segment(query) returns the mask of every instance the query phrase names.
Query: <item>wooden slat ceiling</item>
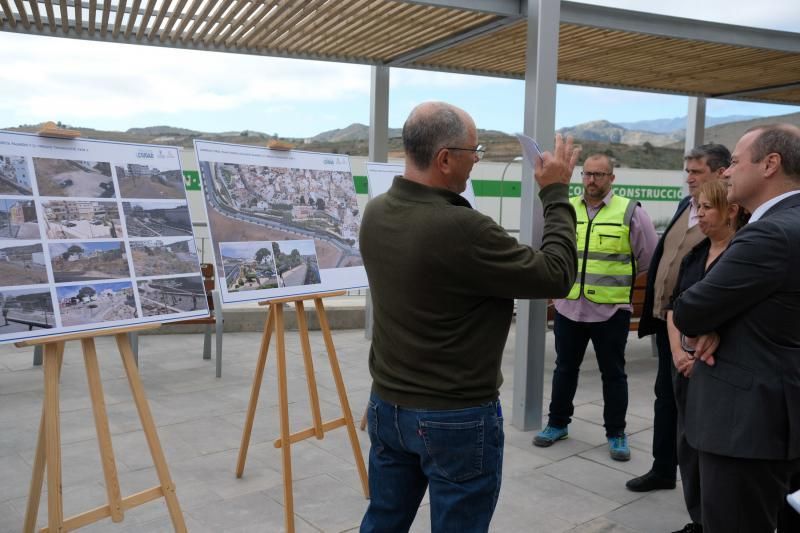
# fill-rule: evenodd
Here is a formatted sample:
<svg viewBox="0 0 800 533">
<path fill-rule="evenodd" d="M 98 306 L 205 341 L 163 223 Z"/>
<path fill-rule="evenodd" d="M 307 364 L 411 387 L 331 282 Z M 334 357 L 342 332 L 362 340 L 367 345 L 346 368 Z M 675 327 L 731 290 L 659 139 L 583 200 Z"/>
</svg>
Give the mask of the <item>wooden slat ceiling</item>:
<svg viewBox="0 0 800 533">
<path fill-rule="evenodd" d="M 398 66 L 517 78 L 524 78 L 526 33 L 526 20 L 454 8 L 423 5 L 393 0 L 0 0 L 0 30 L 104 41 L 264 55 Z M 558 74 L 559 82 L 705 96 L 757 91 L 738 98 L 800 105 L 798 81 L 800 54 L 561 23 Z"/>
<path fill-rule="evenodd" d="M 800 54 L 680 39 L 561 23 L 559 45 L 558 78 L 560 82 L 697 95 L 712 96 L 770 87 L 779 87 L 799 82 Z M 470 70 L 498 76 L 508 75 L 524 77 L 526 24 L 521 21 L 496 32 L 427 56 L 417 61 L 417 66 L 435 69 Z M 800 104 L 800 88 L 790 90 L 777 90 L 752 96 L 754 100 Z"/>
</svg>

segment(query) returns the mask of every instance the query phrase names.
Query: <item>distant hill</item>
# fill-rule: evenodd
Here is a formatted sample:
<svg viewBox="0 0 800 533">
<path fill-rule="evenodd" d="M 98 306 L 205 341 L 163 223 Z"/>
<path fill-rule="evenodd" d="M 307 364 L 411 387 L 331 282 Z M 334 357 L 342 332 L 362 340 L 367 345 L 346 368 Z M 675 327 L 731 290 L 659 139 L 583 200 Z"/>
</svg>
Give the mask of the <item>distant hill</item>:
<svg viewBox="0 0 800 533">
<path fill-rule="evenodd" d="M 732 150 L 738 140 L 748 129 L 756 126 L 777 123 L 788 123 L 800 127 L 800 112 L 778 116 L 754 118 L 744 121 L 714 126 L 705 129 L 705 143 L 712 142 L 722 144 Z"/>
<path fill-rule="evenodd" d="M 636 145 L 642 145 L 647 142 L 654 146 L 662 146 L 669 145 L 683 138 L 683 131 L 663 134 L 628 129 L 620 125 L 604 120 L 599 120 L 559 129 L 559 133 L 572 135 L 573 137 L 585 140 Z"/>
<path fill-rule="evenodd" d="M 358 123 L 354 123 L 344 128 L 331 130 L 323 132 L 306 140 L 306 142 L 339 142 L 362 141 L 368 141 L 369 135 L 369 126 Z M 401 128 L 389 128 L 389 138 L 397 138 L 401 137 Z"/>
<path fill-rule="evenodd" d="M 271 140 L 279 140 L 303 150 L 363 156 L 368 154 L 368 126 L 355 123 L 344 128 L 326 131 L 309 138 L 286 138 L 250 130 L 238 132 L 204 132 L 167 125 L 131 128 L 123 132 L 98 130 L 76 126 L 66 126 L 80 131 L 83 137 L 134 143 L 155 144 L 193 148 L 193 139 L 199 139 L 230 143 L 266 146 Z M 592 153 L 605 153 L 613 157 L 618 166 L 631 168 L 676 169 L 682 168 L 684 131 L 681 129 L 666 133 L 657 133 L 640 129 L 630 129 L 621 124 L 600 120 L 560 129 L 560 133 L 573 135 L 583 147 L 582 157 Z M 747 129 L 756 125 L 778 122 L 787 122 L 800 126 L 800 112 L 776 117 L 758 118 L 716 125 L 706 128 L 705 142 L 719 142 L 732 149 L 738 139 Z M 486 161 L 507 162 L 520 155 L 520 146 L 514 136 L 494 130 L 478 130 L 479 141 L 487 147 Z M 402 157 L 401 128 L 390 128 L 389 133 L 389 157 Z M 42 125 L 23 125 L 4 129 L 12 131 L 37 132 Z M 644 129 L 648 122 L 656 123 L 685 120 L 677 118 L 633 123 Z M 729 119 L 733 117 L 716 117 L 709 121 Z"/>
<path fill-rule="evenodd" d="M 617 122 L 618 125 L 630 130 L 636 130 L 655 133 L 671 133 L 680 130 L 682 134 L 686 127 L 687 116 L 685 116 L 666 119 L 645 120 L 633 122 Z M 730 115 L 719 117 L 706 116 L 706 127 L 733 122 L 748 120 L 757 117 L 746 115 Z"/>
<path fill-rule="evenodd" d="M 187 136 L 199 136 L 203 134 L 198 131 L 188 129 L 169 126 L 149 126 L 151 127 L 134 128 L 130 128 L 124 132 L 133 135 L 156 136 L 170 135 Z"/>
</svg>

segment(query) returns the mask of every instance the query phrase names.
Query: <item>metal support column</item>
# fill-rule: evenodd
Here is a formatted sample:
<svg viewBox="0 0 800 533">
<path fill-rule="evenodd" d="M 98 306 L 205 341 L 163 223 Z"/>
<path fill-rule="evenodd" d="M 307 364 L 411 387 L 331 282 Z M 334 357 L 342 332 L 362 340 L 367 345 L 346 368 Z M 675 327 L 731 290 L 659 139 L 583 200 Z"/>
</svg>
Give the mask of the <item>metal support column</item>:
<svg viewBox="0 0 800 533">
<path fill-rule="evenodd" d="M 524 132 L 537 140 L 542 149 L 552 150 L 554 141 L 560 7 L 560 1 L 544 0 L 527 0 L 527 17 L 528 23 L 526 57 Z M 525 431 L 541 427 L 542 412 L 546 321 L 546 300 L 519 300 L 517 313 L 512 420 L 513 427 Z M 520 231 L 520 241 L 536 248 L 541 246 L 542 238 L 543 212 L 531 166 L 525 161 L 523 165 Z"/>
<path fill-rule="evenodd" d="M 388 124 L 389 102 L 389 88 L 390 68 L 385 66 L 372 66 L 371 72 L 370 117 L 369 142 L 369 162 L 387 162 L 388 156 Z M 371 295 L 367 289 L 365 304 L 365 338 L 371 339 L 373 322 Z"/>
<path fill-rule="evenodd" d="M 704 144 L 705 117 L 706 115 L 706 98 L 702 97 L 688 97 L 687 123 L 685 141 L 685 152 L 687 153 L 692 149 L 697 146 Z"/>
</svg>

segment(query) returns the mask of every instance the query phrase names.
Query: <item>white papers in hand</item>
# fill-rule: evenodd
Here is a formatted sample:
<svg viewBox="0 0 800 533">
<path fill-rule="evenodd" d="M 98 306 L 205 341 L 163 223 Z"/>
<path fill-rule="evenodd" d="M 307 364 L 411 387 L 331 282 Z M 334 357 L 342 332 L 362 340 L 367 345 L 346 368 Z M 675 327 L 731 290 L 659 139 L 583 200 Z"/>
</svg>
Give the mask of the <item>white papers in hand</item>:
<svg viewBox="0 0 800 533">
<path fill-rule="evenodd" d="M 537 158 L 541 158 L 541 151 L 538 145 L 534 139 L 521 133 L 517 133 L 516 136 L 523 150 L 526 161 L 533 167 L 535 167 L 536 161 Z"/>
</svg>

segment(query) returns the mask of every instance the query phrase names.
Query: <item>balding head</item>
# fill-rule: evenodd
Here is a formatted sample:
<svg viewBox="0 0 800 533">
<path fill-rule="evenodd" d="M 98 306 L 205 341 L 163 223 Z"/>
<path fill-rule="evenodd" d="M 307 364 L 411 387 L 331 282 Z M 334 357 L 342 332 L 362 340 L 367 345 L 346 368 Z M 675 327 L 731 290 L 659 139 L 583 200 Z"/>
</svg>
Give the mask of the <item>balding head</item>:
<svg viewBox="0 0 800 533">
<path fill-rule="evenodd" d="M 747 133 L 756 132 L 750 150 L 751 161 L 755 163 L 761 161 L 770 154 L 778 154 L 780 158 L 780 164 L 782 172 L 793 181 L 800 182 L 800 128 L 790 124 L 781 123 L 750 128 Z"/>
<path fill-rule="evenodd" d="M 443 102 L 425 102 L 414 108 L 403 126 L 402 139 L 407 161 L 421 171 L 428 169 L 438 151 L 447 146 L 459 146 L 464 144 L 467 140 L 470 127 L 474 128 L 474 123 L 468 114 L 459 108 Z"/>
</svg>

